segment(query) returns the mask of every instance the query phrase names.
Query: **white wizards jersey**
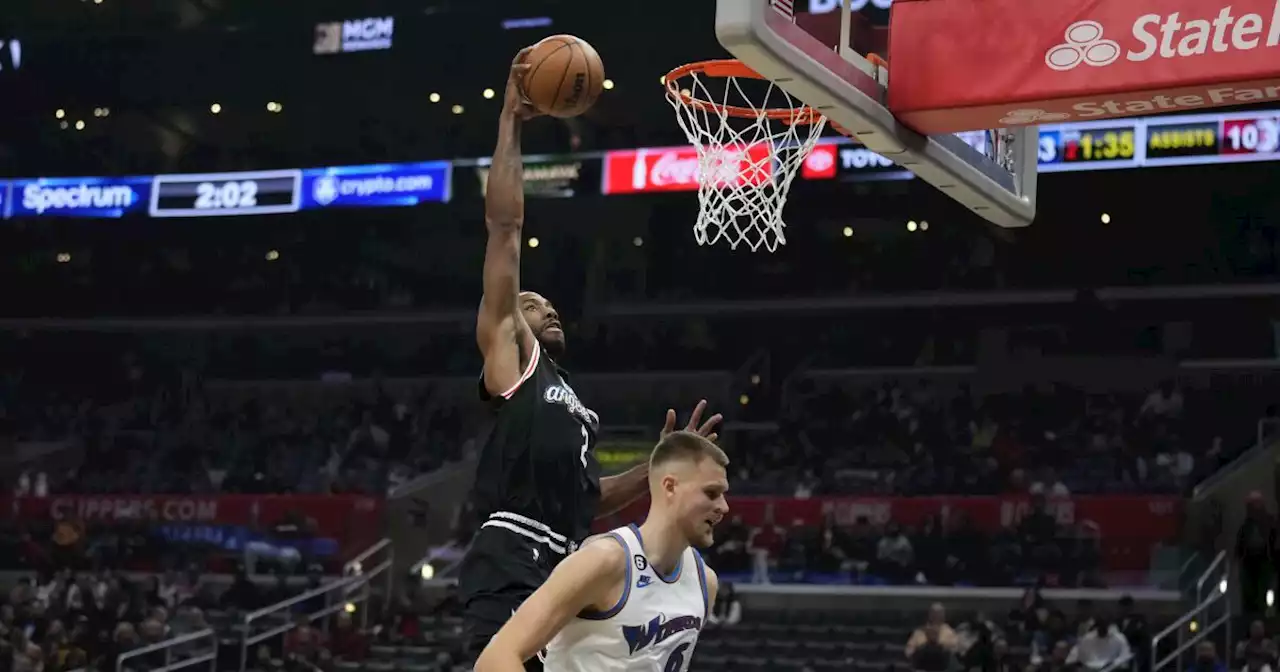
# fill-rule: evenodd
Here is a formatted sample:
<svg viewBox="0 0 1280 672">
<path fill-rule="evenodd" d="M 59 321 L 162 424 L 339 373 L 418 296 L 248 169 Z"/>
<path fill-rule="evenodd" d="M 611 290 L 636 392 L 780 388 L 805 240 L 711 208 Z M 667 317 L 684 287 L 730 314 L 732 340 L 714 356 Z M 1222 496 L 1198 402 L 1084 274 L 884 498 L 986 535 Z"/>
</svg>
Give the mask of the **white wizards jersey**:
<svg viewBox="0 0 1280 672">
<path fill-rule="evenodd" d="M 548 672 L 683 672 L 688 669 L 699 633 L 705 623 L 709 609 L 705 567 L 700 555 L 692 548 L 686 549 L 676 569 L 668 576 L 662 576 L 648 563 L 639 529 L 633 525 L 607 533 L 624 546 L 628 557 L 626 580 L 621 600 L 606 612 L 578 614 L 548 645 L 543 668 Z M 602 538 L 591 543 L 616 543 Z"/>
</svg>

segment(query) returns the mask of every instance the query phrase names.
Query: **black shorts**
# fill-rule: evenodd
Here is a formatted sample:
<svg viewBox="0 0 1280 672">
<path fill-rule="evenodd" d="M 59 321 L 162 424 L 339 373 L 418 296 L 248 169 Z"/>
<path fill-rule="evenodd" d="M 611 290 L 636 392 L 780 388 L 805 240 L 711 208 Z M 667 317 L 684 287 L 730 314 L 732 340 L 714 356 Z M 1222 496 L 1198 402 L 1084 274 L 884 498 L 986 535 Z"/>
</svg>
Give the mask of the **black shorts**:
<svg viewBox="0 0 1280 672">
<path fill-rule="evenodd" d="M 464 634 L 469 653 L 474 660 L 520 605 L 541 586 L 561 557 L 546 546 L 504 529 L 491 527 L 479 529 L 463 563 L 459 578 L 459 597 L 464 607 Z M 542 671 L 542 665 L 536 657 L 526 662 L 525 670 Z"/>
</svg>

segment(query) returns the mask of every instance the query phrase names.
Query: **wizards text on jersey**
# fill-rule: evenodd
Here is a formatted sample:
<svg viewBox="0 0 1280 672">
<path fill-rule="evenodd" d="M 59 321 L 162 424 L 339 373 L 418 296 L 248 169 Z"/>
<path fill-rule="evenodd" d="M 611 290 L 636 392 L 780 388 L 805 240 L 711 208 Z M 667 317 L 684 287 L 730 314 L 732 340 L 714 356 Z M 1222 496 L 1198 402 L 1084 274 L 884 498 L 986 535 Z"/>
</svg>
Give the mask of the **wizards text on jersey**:
<svg viewBox="0 0 1280 672">
<path fill-rule="evenodd" d="M 695 616 L 679 616 L 664 621 L 662 616 L 656 616 L 645 626 L 622 626 L 623 634 L 632 655 L 652 644 L 659 643 L 681 632 L 688 630 L 700 630 L 702 625 L 702 619 Z"/>
<path fill-rule="evenodd" d="M 563 405 L 570 413 L 587 425 L 594 428 L 599 422 L 598 415 L 593 411 L 585 407 L 580 401 L 573 390 L 567 385 L 552 385 L 546 388 L 544 396 L 545 402 Z"/>
</svg>

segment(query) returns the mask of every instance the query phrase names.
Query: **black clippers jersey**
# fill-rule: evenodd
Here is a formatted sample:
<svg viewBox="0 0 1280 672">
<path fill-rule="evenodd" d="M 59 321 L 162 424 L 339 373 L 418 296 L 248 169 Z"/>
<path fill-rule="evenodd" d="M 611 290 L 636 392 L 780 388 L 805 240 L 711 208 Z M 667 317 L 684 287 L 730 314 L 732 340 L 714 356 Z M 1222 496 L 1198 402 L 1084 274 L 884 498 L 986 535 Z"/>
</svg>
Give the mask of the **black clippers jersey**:
<svg viewBox="0 0 1280 672">
<path fill-rule="evenodd" d="M 481 396 L 490 402 L 495 412 L 493 427 L 480 455 L 472 498 L 480 521 L 497 512 L 510 512 L 533 519 L 568 537 L 570 542 L 581 542 L 590 532 L 590 526 L 596 515 L 600 496 L 600 467 L 594 452 L 599 423 L 597 414 L 584 406 L 568 383 L 568 374 L 551 360 L 536 339 L 533 351 L 521 378 L 510 390 L 496 397 L 488 394 L 481 379 Z"/>
</svg>

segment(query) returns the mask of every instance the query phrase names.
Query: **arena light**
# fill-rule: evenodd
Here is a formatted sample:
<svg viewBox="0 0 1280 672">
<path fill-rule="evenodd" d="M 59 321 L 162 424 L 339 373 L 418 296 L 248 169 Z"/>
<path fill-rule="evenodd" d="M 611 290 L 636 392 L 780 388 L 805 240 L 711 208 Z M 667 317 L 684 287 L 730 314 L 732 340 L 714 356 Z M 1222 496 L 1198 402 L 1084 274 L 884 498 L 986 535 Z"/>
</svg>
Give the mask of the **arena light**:
<svg viewBox="0 0 1280 672">
<path fill-rule="evenodd" d="M 61 121 L 59 125 L 61 129 L 65 130 L 69 128 L 69 122 L 65 121 Z"/>
<path fill-rule="evenodd" d="M 751 385 L 759 385 L 761 381 L 761 378 L 759 374 L 752 374 L 750 378 Z"/>
<path fill-rule="evenodd" d="M 1101 222 L 1104 224 L 1110 224 L 1112 219 L 1109 213 L 1103 213 L 1100 218 Z"/>
<path fill-rule="evenodd" d="M 60 108 L 55 111 L 55 119 L 63 119 L 66 115 L 66 111 Z"/>
<path fill-rule="evenodd" d="M 922 219 L 919 223 L 919 231 L 927 231 L 929 228 L 929 223 Z"/>
<path fill-rule="evenodd" d="M 441 99 L 440 93 L 433 92 L 428 97 L 430 102 L 434 104 L 435 103 L 439 103 Z"/>
<path fill-rule="evenodd" d="M 451 110 L 453 114 L 458 115 L 463 114 L 465 110 L 463 106 L 459 104 L 453 105 Z"/>
<path fill-rule="evenodd" d="M 276 250 L 273 249 L 268 251 L 265 255 L 266 261 L 271 262 L 277 261 L 280 257 L 280 253 Z"/>
<path fill-rule="evenodd" d="M 210 112 L 215 115 L 220 114 L 223 108 L 220 104 L 215 102 L 210 107 Z"/>
<path fill-rule="evenodd" d="M 63 264 L 71 262 L 71 254 L 64 252 L 58 252 L 55 258 L 57 262 Z"/>
<path fill-rule="evenodd" d="M 419 576 L 424 582 L 433 579 L 435 572 L 434 567 L 429 563 L 424 562 L 419 569 Z"/>
<path fill-rule="evenodd" d="M 750 397 L 746 394 L 742 394 L 739 398 L 740 405 L 745 406 L 750 402 Z"/>
<path fill-rule="evenodd" d="M 357 609 L 355 604 L 351 602 L 347 602 L 343 607 L 344 611 L 348 614 L 354 614 Z"/>
<path fill-rule="evenodd" d="M 495 97 L 495 93 L 494 89 L 490 88 L 485 88 L 482 95 L 486 99 L 492 99 Z"/>
<path fill-rule="evenodd" d="M 612 79 L 605 79 L 602 84 L 603 88 L 606 90 L 613 90 L 615 85 Z"/>
<path fill-rule="evenodd" d="M 853 237 L 854 232 L 851 226 L 845 226 L 842 231 L 842 235 L 847 238 Z"/>
<path fill-rule="evenodd" d="M 77 120 L 75 123 L 75 127 L 77 131 L 81 131 L 85 129 L 86 125 L 83 120 Z"/>
<path fill-rule="evenodd" d="M 539 239 L 536 237 L 530 237 L 527 243 L 529 248 L 537 248 L 540 243 Z"/>
<path fill-rule="evenodd" d="M 906 227 L 907 231 L 912 232 L 916 232 L 919 228 L 917 223 L 913 220 L 907 222 Z"/>
<path fill-rule="evenodd" d="M 643 237 L 635 236 L 632 242 L 634 247 L 642 247 L 644 243 Z"/>
<path fill-rule="evenodd" d="M 1275 596 L 1274 590 L 1269 589 L 1266 593 L 1265 597 L 1266 605 L 1270 607 L 1274 606 Z"/>
</svg>

